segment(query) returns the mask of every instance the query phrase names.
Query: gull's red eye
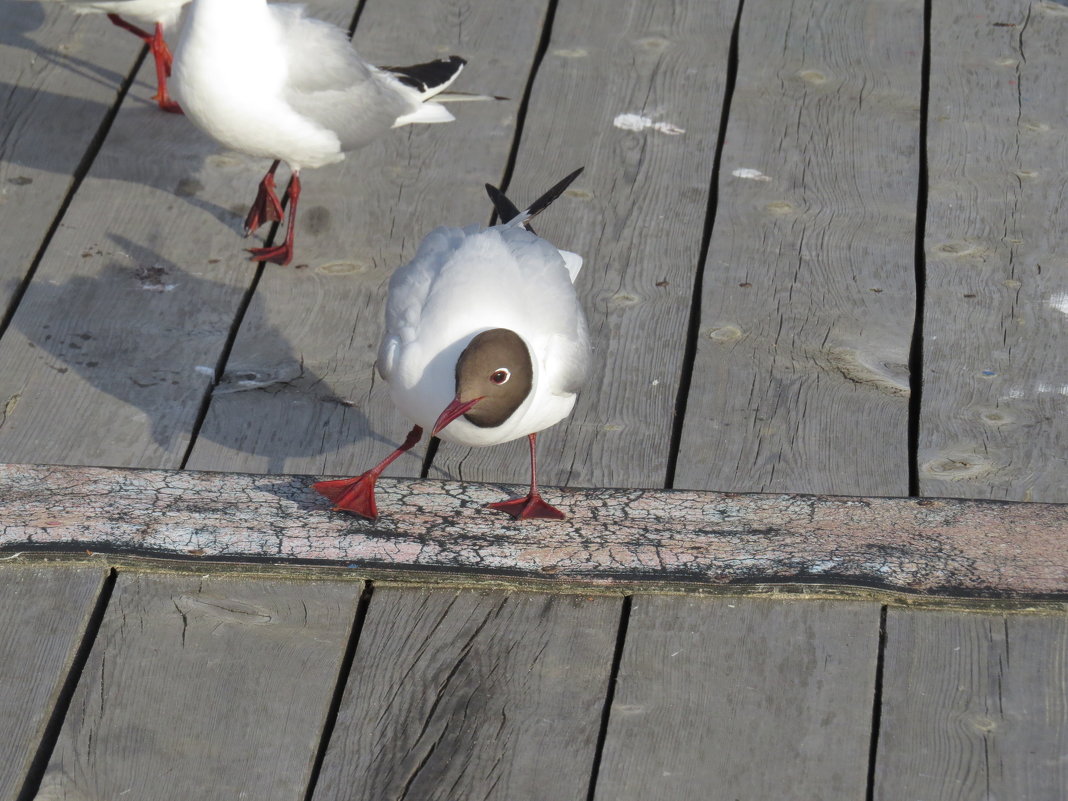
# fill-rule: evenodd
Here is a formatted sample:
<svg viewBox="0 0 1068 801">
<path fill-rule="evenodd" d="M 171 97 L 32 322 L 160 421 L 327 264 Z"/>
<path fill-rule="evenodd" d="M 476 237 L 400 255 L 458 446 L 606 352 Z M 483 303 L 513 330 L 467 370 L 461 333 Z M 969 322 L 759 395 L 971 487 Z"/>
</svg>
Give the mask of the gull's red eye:
<svg viewBox="0 0 1068 801">
<path fill-rule="evenodd" d="M 510 377 L 510 371 L 506 368 L 500 368 L 491 373 L 490 380 L 495 384 L 502 385 L 508 381 Z"/>
</svg>

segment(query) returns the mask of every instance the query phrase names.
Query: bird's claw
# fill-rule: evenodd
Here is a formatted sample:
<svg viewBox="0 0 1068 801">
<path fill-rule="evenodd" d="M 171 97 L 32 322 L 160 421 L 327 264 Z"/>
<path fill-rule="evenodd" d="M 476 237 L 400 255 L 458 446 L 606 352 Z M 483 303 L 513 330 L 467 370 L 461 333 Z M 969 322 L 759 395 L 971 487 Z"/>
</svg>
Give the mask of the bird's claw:
<svg viewBox="0 0 1068 801">
<path fill-rule="evenodd" d="M 160 109 L 165 112 L 179 114 L 185 114 L 178 103 L 168 98 L 162 98 L 158 95 L 154 95 L 152 99 L 156 100 Z"/>
<path fill-rule="evenodd" d="M 245 250 L 251 254 L 250 261 L 261 262 L 269 262 L 284 266 L 288 265 L 292 259 L 292 248 L 288 242 L 278 246 L 259 248 L 249 248 Z"/>
<path fill-rule="evenodd" d="M 487 507 L 505 512 L 516 519 L 546 519 L 561 520 L 566 519 L 566 515 L 560 510 L 545 502 L 539 494 L 531 494 L 523 498 L 487 504 Z"/>
<path fill-rule="evenodd" d="M 374 493 L 375 489 L 375 477 L 370 477 L 368 472 L 354 478 L 323 481 L 313 483 L 312 488 L 319 493 L 334 502 L 333 510 L 349 512 L 374 521 L 378 516 Z"/>
<path fill-rule="evenodd" d="M 244 236 L 248 236 L 260 227 L 268 222 L 278 222 L 282 220 L 283 214 L 283 208 L 280 200 L 275 192 L 273 180 L 268 176 L 261 182 L 256 198 L 249 211 L 244 224 Z"/>
</svg>

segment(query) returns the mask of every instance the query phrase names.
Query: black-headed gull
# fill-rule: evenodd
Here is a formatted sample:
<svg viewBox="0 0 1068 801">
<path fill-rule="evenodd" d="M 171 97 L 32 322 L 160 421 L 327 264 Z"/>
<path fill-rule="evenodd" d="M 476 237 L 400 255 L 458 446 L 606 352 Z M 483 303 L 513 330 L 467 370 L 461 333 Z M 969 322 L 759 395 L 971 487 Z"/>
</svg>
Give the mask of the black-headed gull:
<svg viewBox="0 0 1068 801">
<path fill-rule="evenodd" d="M 541 499 L 536 481 L 536 435 L 570 414 L 586 375 L 591 352 L 585 318 L 573 285 L 583 261 L 578 255 L 560 250 L 528 229 L 527 221 L 550 205 L 578 175 L 578 169 L 521 213 L 496 189 L 486 186 L 504 223 L 483 230 L 478 224 L 461 228 L 440 227 L 425 236 L 414 259 L 393 274 L 389 286 L 384 333 L 376 362 L 380 374 L 389 384 L 394 402 L 415 424 L 402 445 L 374 468 L 355 478 L 317 482 L 313 487 L 341 509 L 372 519 L 378 516 L 374 493 L 377 478 L 394 459 L 417 443 L 425 427 L 444 440 L 471 446 L 488 446 L 527 436 L 530 445 L 531 483 L 527 497 L 489 505 L 518 518 L 564 519 L 564 514 Z"/>
<path fill-rule="evenodd" d="M 455 119 L 439 102 L 428 102 L 454 81 L 466 62 L 457 56 L 408 67 L 374 67 L 358 57 L 345 32 L 332 24 L 305 16 L 303 6 L 280 4 L 267 6 L 266 0 L 194 0 L 174 61 L 172 88 L 189 118 L 211 136 L 233 150 L 275 160 L 264 177 L 245 222 L 245 236 L 267 221 L 280 221 L 283 207 L 274 189 L 274 174 L 281 160 L 292 169 L 287 190 L 288 228 L 284 245 L 250 250 L 254 259 L 286 265 L 292 257 L 301 167 L 316 168 L 343 160 L 345 152 L 360 148 L 390 129 L 411 123 L 439 123 Z"/>
<path fill-rule="evenodd" d="M 172 55 L 163 37 L 163 30 L 176 24 L 183 6 L 191 0 L 60 0 L 79 13 L 106 13 L 111 23 L 136 35 L 148 45 L 155 61 L 157 76 L 157 93 L 153 98 L 164 111 L 182 113 L 179 105 L 170 98 L 166 84 L 172 69 Z M 150 33 L 127 21 L 131 19 L 138 22 L 154 24 L 154 32 Z"/>
</svg>

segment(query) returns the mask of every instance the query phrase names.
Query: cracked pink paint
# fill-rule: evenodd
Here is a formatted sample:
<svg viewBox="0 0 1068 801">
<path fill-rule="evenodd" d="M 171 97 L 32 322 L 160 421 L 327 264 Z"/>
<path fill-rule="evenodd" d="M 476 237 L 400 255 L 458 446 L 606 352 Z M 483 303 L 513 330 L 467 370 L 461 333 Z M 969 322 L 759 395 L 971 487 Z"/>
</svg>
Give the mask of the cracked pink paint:
<svg viewBox="0 0 1068 801">
<path fill-rule="evenodd" d="M 184 557 L 322 561 L 363 566 L 477 571 L 490 574 L 534 576 L 578 584 L 608 584 L 646 581 L 712 584 L 800 581 L 873 585 L 928 594 L 1068 596 L 1068 506 L 941 499 L 845 498 L 676 491 L 546 489 L 547 496 L 569 513 L 569 520 L 518 522 L 482 507 L 509 490 L 498 486 L 383 478 L 379 484 L 380 520 L 372 522 L 329 511 L 329 503 L 311 490 L 309 477 L 15 465 L 0 465 L 0 548 L 8 552 L 28 549 L 101 550 Z"/>
</svg>

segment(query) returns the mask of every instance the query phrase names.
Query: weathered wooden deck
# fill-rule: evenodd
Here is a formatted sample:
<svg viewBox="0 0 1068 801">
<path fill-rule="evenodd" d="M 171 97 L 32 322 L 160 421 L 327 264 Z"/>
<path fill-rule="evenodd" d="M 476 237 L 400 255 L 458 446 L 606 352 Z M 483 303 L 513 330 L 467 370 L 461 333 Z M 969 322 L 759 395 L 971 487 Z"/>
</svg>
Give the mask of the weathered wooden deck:
<svg viewBox="0 0 1068 801">
<path fill-rule="evenodd" d="M 547 799 L 1062 800 L 1068 796 L 1068 376 L 1068 144 L 1068 4 L 1001 0 L 550 0 L 312 0 L 314 14 L 353 28 L 366 58 L 396 64 L 456 52 L 470 59 L 459 88 L 510 96 L 510 102 L 461 105 L 454 124 L 403 129 L 332 168 L 307 173 L 294 270 L 247 263 L 237 229 L 265 164 L 217 148 L 184 120 L 155 109 L 151 66 L 108 21 L 29 1 L 0 6 L 0 801 L 130 799 Z M 579 285 L 596 347 L 595 372 L 572 417 L 541 437 L 541 472 L 550 499 L 572 514 L 566 523 L 518 525 L 478 507 L 528 479 L 524 445 L 414 453 L 393 464 L 375 525 L 336 514 L 307 488 L 314 477 L 355 474 L 376 461 L 408 430 L 372 371 L 387 279 L 431 227 L 491 219 L 482 183 L 503 184 L 520 203 L 580 164 L 587 171 L 539 224 L 539 232 L 587 259 Z"/>
</svg>

